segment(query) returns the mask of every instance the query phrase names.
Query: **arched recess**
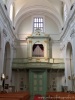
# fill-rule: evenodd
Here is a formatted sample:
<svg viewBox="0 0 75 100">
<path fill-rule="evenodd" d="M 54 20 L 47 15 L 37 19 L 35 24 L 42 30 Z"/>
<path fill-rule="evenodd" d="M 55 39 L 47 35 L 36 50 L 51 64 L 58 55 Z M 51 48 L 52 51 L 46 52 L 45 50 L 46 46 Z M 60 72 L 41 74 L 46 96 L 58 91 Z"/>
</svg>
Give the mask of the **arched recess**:
<svg viewBox="0 0 75 100">
<path fill-rule="evenodd" d="M 69 90 L 73 90 L 73 84 L 74 86 L 73 82 L 74 84 L 73 79 L 74 69 L 72 64 L 73 62 L 73 58 L 72 60 L 73 56 L 73 53 L 72 46 L 70 42 L 68 42 L 66 52 L 66 57 L 67 69 L 68 81 L 68 86 Z"/>
<path fill-rule="evenodd" d="M 44 48 L 43 44 L 34 44 L 32 50 L 32 56 L 35 57 L 44 57 Z"/>
<path fill-rule="evenodd" d="M 11 21 L 13 21 L 13 4 L 11 4 L 10 7 L 9 16 Z"/>
<path fill-rule="evenodd" d="M 0 35 L 0 51 L 1 49 L 1 33 Z"/>
<path fill-rule="evenodd" d="M 45 15 L 46 15 L 50 18 L 52 18 L 55 22 L 59 29 L 59 31 L 61 26 L 62 28 L 63 22 L 60 16 L 59 17 L 59 13 L 51 7 L 50 11 L 47 7 L 42 6 L 44 7 L 40 6 L 42 7 L 38 6 L 36 7 L 35 5 L 34 7 L 30 7 L 26 9 L 28 10 L 23 10 L 23 8 L 18 12 L 16 16 L 14 21 L 14 25 L 16 29 L 16 33 L 20 24 L 25 18 L 26 17 L 28 17 L 30 15 L 42 15 L 40 14 Z M 56 13 L 57 13 L 57 14 L 56 15 Z M 57 15 L 58 15 L 58 16 L 57 17 Z"/>
<path fill-rule="evenodd" d="M 0 34 L 0 65 L 1 63 L 1 32 Z M 1 64 L 0 66 L 1 68 Z M 1 72 L 1 71 L 0 70 L 0 72 Z"/>
<path fill-rule="evenodd" d="M 11 56 L 10 52 L 11 54 L 10 49 L 10 45 L 8 41 L 5 46 L 5 48 L 4 61 L 3 72 L 5 75 L 7 79 L 5 81 L 6 84 L 9 84 L 9 82 L 10 78 L 9 80 L 10 74 L 10 56 Z"/>
</svg>

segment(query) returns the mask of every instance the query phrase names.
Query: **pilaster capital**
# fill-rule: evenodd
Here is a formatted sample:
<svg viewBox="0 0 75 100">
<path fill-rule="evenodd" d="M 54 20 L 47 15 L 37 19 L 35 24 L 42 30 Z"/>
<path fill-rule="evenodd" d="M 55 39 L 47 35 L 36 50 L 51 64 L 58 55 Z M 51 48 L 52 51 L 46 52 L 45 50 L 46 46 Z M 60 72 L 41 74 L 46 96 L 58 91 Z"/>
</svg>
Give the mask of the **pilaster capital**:
<svg viewBox="0 0 75 100">
<path fill-rule="evenodd" d="M 29 40 L 29 43 L 32 43 L 32 40 Z"/>
<path fill-rule="evenodd" d="M 48 41 L 46 40 L 43 42 L 48 43 Z"/>
</svg>

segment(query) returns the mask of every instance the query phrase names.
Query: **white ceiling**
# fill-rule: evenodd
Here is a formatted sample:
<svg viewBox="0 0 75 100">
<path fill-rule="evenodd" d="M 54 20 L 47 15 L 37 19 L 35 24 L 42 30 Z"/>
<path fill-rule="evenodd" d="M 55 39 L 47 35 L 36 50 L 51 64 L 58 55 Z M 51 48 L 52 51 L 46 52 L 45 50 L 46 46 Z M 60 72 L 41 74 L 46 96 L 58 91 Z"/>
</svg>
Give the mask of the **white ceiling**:
<svg viewBox="0 0 75 100">
<path fill-rule="evenodd" d="M 63 7 L 64 3 L 67 5 L 68 13 L 71 5 L 71 2 L 75 1 L 75 0 L 6 0 L 7 2 L 7 6 L 9 11 L 9 7 L 12 2 L 14 6 L 14 26 L 18 26 L 23 19 L 28 16 L 34 14 L 41 14 L 41 13 L 45 15 L 46 15 L 51 18 L 55 21 L 59 28 L 63 26 Z"/>
</svg>

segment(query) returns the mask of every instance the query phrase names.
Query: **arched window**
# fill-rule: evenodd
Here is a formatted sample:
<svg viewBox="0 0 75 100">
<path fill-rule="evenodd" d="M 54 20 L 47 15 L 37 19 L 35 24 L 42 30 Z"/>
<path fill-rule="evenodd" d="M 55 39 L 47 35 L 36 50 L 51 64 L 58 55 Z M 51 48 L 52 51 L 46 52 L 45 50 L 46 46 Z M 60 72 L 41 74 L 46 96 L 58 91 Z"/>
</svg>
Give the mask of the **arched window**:
<svg viewBox="0 0 75 100">
<path fill-rule="evenodd" d="M 0 35 L 0 50 L 1 48 L 1 33 Z"/>
<path fill-rule="evenodd" d="M 67 10 L 67 6 L 68 5 L 64 4 L 64 21 L 66 21 L 67 17 L 67 12 L 68 14 Z"/>
<path fill-rule="evenodd" d="M 32 52 L 32 56 L 35 57 L 44 57 L 44 48 L 42 44 L 34 44 L 32 50 L 33 48 Z"/>
<path fill-rule="evenodd" d="M 44 33 L 44 24 L 43 17 L 34 17 L 33 22 L 33 30 L 35 33 L 36 29 L 40 29 L 42 33 L 43 31 Z"/>
<path fill-rule="evenodd" d="M 69 89 L 72 89 L 73 91 L 74 86 L 74 82 L 73 77 L 74 79 L 74 71 L 73 58 L 73 53 L 72 44 L 69 42 L 68 42 L 66 50 L 66 65 L 68 78 L 69 79 L 68 82 L 68 86 L 70 83 L 70 85 Z M 71 80 L 70 81 L 70 79 L 71 79 Z"/>
<path fill-rule="evenodd" d="M 9 16 L 12 22 L 13 19 L 13 4 L 12 5 L 11 3 L 10 8 Z"/>
<path fill-rule="evenodd" d="M 11 71 L 10 72 L 11 67 L 10 69 L 11 65 L 11 52 L 10 43 L 8 41 L 5 46 L 4 61 L 3 72 L 5 76 L 10 77 L 7 79 L 9 80 L 5 80 L 5 84 L 9 84 L 11 77 L 10 78 L 11 74 L 10 76 L 9 75 Z"/>
</svg>

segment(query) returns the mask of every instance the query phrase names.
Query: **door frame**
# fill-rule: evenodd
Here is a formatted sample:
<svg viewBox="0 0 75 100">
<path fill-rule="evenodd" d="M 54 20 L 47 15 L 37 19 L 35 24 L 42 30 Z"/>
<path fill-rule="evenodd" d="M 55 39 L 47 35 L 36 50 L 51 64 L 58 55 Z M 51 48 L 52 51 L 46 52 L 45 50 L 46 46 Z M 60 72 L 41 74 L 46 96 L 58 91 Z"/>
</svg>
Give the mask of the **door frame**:
<svg viewBox="0 0 75 100">
<path fill-rule="evenodd" d="M 34 72 L 43 72 L 44 76 L 44 81 L 43 85 L 44 83 L 44 88 L 43 95 L 46 95 L 47 89 L 47 69 L 30 69 L 29 72 L 29 89 L 32 96 L 33 94 L 33 90 L 32 92 L 33 88 L 33 83 L 32 79 L 33 81 L 33 76 L 32 76 Z"/>
</svg>

